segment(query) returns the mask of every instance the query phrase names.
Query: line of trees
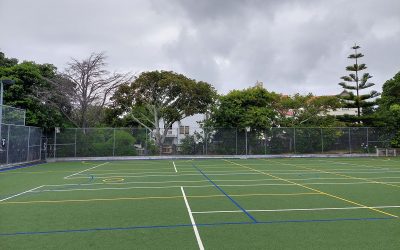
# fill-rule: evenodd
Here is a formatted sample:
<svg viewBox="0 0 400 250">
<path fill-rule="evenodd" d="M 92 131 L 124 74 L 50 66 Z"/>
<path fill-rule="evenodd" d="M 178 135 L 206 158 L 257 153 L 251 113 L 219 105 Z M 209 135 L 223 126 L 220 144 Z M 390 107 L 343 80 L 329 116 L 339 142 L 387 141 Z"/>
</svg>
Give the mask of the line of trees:
<svg viewBox="0 0 400 250">
<path fill-rule="evenodd" d="M 167 130 L 173 123 L 198 113 L 206 113 L 208 118 L 201 125 L 205 127 L 244 128 L 249 127 L 253 130 L 263 130 L 270 127 L 323 127 L 346 126 L 383 126 L 399 131 L 400 127 L 400 72 L 384 84 L 381 97 L 377 91 L 373 90 L 368 93 L 362 92 L 375 84 L 368 82 L 372 76 L 368 73 L 361 73 L 367 66 L 359 61 L 363 56 L 359 51 L 360 47 L 356 45 L 351 48 L 355 51 L 348 58 L 356 62 L 345 68 L 350 74 L 341 78 L 343 82 L 339 83 L 345 90 L 337 96 L 316 96 L 312 94 L 304 95 L 297 94 L 289 96 L 271 92 L 260 86 L 239 90 L 233 90 L 225 95 L 218 95 L 212 84 L 195 80 L 171 71 L 156 71 L 144 72 L 136 76 L 130 73 L 111 72 L 107 70 L 106 57 L 104 53 L 93 53 L 83 60 L 72 59 L 61 73 L 53 64 L 39 64 L 27 61 L 21 62 L 13 58 L 8 58 L 0 51 L 0 79 L 15 79 L 15 84 L 5 87 L 4 103 L 13 106 L 27 110 L 26 124 L 48 129 L 56 127 L 142 127 L 154 132 L 154 136 L 157 146 L 161 146 L 165 141 Z M 342 107 L 357 109 L 357 116 L 330 116 L 328 112 Z M 400 147 L 400 132 L 392 143 Z"/>
</svg>

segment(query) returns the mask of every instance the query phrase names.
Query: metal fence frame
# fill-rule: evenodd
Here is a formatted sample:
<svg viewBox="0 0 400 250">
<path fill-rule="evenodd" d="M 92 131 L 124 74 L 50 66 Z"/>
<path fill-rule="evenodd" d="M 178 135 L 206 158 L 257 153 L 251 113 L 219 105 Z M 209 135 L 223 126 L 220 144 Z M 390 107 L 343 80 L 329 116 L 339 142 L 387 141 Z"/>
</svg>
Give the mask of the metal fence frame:
<svg viewBox="0 0 400 250">
<path fill-rule="evenodd" d="M 26 117 L 26 110 L 6 105 L 2 104 L 4 105 L 0 105 L 1 111 L 1 121 L 0 123 L 5 124 L 21 125 L 25 125 Z"/>
<path fill-rule="evenodd" d="M 306 127 L 274 127 L 264 130 L 250 130 L 235 128 L 190 128 L 189 132 L 178 128 L 168 129 L 165 143 L 161 149 L 154 146 L 154 132 L 146 129 L 130 128 L 75 128 L 56 130 L 49 134 L 47 140 L 47 159 L 90 157 L 144 156 L 176 156 L 195 155 L 199 156 L 238 155 L 246 156 L 257 155 L 294 155 L 317 154 L 345 155 L 356 154 L 374 154 L 377 147 L 384 148 L 389 146 L 393 133 L 382 128 L 366 127 Z"/>
<path fill-rule="evenodd" d="M 8 166 L 12 165 L 29 163 L 39 161 L 42 159 L 42 129 L 37 127 L 27 126 L 21 125 L 5 124 L 1 124 L 2 129 L 1 130 L 0 161 L 0 167 Z"/>
</svg>

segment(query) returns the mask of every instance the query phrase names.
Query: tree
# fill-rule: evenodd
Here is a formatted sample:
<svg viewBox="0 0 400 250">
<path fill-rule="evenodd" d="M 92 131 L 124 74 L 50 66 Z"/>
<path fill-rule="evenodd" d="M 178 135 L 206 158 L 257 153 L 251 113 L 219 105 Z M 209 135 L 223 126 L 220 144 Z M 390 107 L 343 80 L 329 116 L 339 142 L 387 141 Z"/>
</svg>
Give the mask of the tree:
<svg viewBox="0 0 400 250">
<path fill-rule="evenodd" d="M 379 101 L 380 107 L 381 109 L 388 110 L 395 105 L 400 105 L 400 72 L 399 72 L 391 79 L 386 81 L 383 86 L 383 89 L 381 97 Z"/>
<path fill-rule="evenodd" d="M 198 82 L 183 75 L 170 71 L 153 71 L 141 73 L 131 84 L 124 84 L 120 86 L 112 98 L 114 107 L 121 107 L 123 114 L 131 117 L 141 126 L 151 131 L 154 130 L 154 134 L 157 146 L 161 148 L 165 140 L 168 130 L 173 123 L 181 120 L 186 117 L 199 113 L 203 113 L 207 112 L 211 104 L 213 104 L 216 94 L 215 90 L 210 84 L 200 81 Z"/>
<path fill-rule="evenodd" d="M 268 91 L 262 87 L 258 86 L 242 90 L 236 90 L 230 91 L 227 95 L 219 97 L 217 105 L 213 109 L 210 118 L 209 124 L 217 128 L 238 128 L 243 129 L 247 127 L 257 130 L 261 130 L 273 126 L 276 122 L 277 113 L 275 108 L 279 99 L 279 95 Z"/>
<path fill-rule="evenodd" d="M 3 52 L 0 52 L 0 67 L 10 67 L 18 64 L 18 60 L 14 58 L 7 58 Z"/>
<path fill-rule="evenodd" d="M 87 58 L 82 60 L 74 59 L 69 63 L 63 75 L 67 79 L 74 84 L 71 84 L 65 81 L 60 85 L 68 96 L 75 107 L 76 114 L 75 118 L 79 126 L 84 128 L 89 126 L 88 114 L 90 113 L 92 117 L 99 118 L 104 106 L 117 87 L 121 84 L 131 79 L 129 72 L 125 74 L 115 72 L 111 73 L 105 69 L 107 65 L 105 61 L 106 57 L 104 53 L 93 53 Z"/>
<path fill-rule="evenodd" d="M 38 64 L 26 61 L 19 64 L 17 59 L 11 58 L 7 58 L 0 51 L 0 78 L 7 78 L 15 80 L 15 84 L 4 86 L 4 103 L 16 107 L 21 108 L 26 110 L 26 124 L 44 128 L 68 126 L 70 123 L 66 116 L 71 110 L 71 106 L 55 88 L 47 79 L 52 79 L 56 77 L 57 73 L 56 67 L 50 64 Z M 64 112 L 60 111 L 59 106 L 64 106 Z"/>
<path fill-rule="evenodd" d="M 321 126 L 328 127 L 341 125 L 342 124 L 333 117 L 328 115 L 329 110 L 334 110 L 340 107 L 341 104 L 338 98 L 334 96 L 315 96 L 310 93 L 308 95 L 304 95 L 296 94 L 292 96 L 281 96 L 281 98 L 278 107 L 278 111 L 280 115 L 280 125 L 285 127 L 300 126 Z"/>
<path fill-rule="evenodd" d="M 400 147 L 400 72 L 398 72 L 393 78 L 389 80 L 384 83 L 381 98 L 378 100 L 379 106 L 377 114 L 377 117 L 381 124 L 380 125 L 386 126 L 389 130 L 393 131 L 397 131 L 396 135 L 392 142 L 392 146 Z"/>
<path fill-rule="evenodd" d="M 368 73 L 364 73 L 360 78 L 361 71 L 368 69 L 364 63 L 359 64 L 359 58 L 361 58 L 365 55 L 358 53 L 359 46 L 355 44 L 352 48 L 354 50 L 354 54 L 351 54 L 347 57 L 350 59 L 355 60 L 355 64 L 346 67 L 346 71 L 352 72 L 347 76 L 340 77 L 345 81 L 338 84 L 345 89 L 345 92 L 338 96 L 343 101 L 346 108 L 357 108 L 357 115 L 360 120 L 361 113 L 361 109 L 371 107 L 377 104 L 373 101 L 367 101 L 369 100 L 378 96 L 380 96 L 378 92 L 373 90 L 367 94 L 361 94 L 360 92 L 365 89 L 369 88 L 375 85 L 375 84 L 367 81 L 373 77 Z M 356 94 L 352 93 L 355 89 Z"/>
</svg>

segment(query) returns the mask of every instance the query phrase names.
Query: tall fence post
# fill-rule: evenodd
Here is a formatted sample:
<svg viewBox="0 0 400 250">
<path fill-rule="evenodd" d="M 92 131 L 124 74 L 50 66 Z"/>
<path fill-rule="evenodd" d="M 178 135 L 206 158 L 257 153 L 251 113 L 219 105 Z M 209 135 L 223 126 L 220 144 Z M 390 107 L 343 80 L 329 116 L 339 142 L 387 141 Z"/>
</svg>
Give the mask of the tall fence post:
<svg viewBox="0 0 400 250">
<path fill-rule="evenodd" d="M 28 129 L 28 134 L 27 149 L 27 158 L 26 156 L 27 162 L 29 161 L 30 147 L 30 137 L 31 131 L 29 126 Z"/>
<path fill-rule="evenodd" d="M 10 144 L 10 126 L 12 125 L 8 125 L 7 138 L 7 149 L 6 160 L 6 164 L 10 163 L 9 162 L 9 158 Z M 1 127 L 1 123 L 0 125 Z"/>
<path fill-rule="evenodd" d="M 367 141 L 366 139 L 366 145 L 367 153 L 369 153 L 369 129 L 370 128 L 366 127 L 366 137 Z"/>
<path fill-rule="evenodd" d="M 53 158 L 55 161 L 56 155 L 56 138 L 57 130 L 58 129 L 54 128 L 54 138 L 53 153 Z"/>
<path fill-rule="evenodd" d="M 180 145 L 181 138 L 185 138 L 185 137 L 190 135 L 188 130 L 188 134 L 186 136 L 186 127 L 185 125 L 182 129 L 184 130 L 182 131 L 183 133 L 181 137 L 180 129 L 181 125 L 179 123 L 179 125 L 176 129 L 176 134 L 177 132 L 176 137 L 177 139 L 175 147 L 172 145 L 173 146 L 172 149 L 174 150 L 173 153 L 174 154 L 178 154 L 178 145 Z"/>
<path fill-rule="evenodd" d="M 39 150 L 39 159 L 42 160 L 43 160 L 42 157 L 42 153 L 43 137 L 43 129 L 40 130 L 40 135 Z"/>
<path fill-rule="evenodd" d="M 209 150 L 208 152 L 209 147 L 208 149 L 209 145 L 209 132 L 207 128 L 206 135 L 206 155 L 209 155 Z"/>
<path fill-rule="evenodd" d="M 115 133 L 116 129 L 114 127 L 113 130 L 113 156 L 115 156 L 115 142 L 116 138 L 115 137 Z"/>
<path fill-rule="evenodd" d="M 246 158 L 248 154 L 248 140 L 247 133 L 247 129 L 245 129 L 245 144 L 246 150 L 245 148 Z"/>
<path fill-rule="evenodd" d="M 351 130 L 349 127 L 348 129 L 349 137 L 348 135 L 349 148 L 350 154 L 352 154 L 351 141 Z"/>
<path fill-rule="evenodd" d="M 292 128 L 294 129 L 293 134 L 293 142 L 294 152 L 296 155 L 296 128 Z"/>
<path fill-rule="evenodd" d="M 321 150 L 322 154 L 324 152 L 324 148 L 323 133 L 323 128 L 321 128 Z"/>
<path fill-rule="evenodd" d="M 75 132 L 74 145 L 74 157 L 76 157 L 77 149 L 77 128 L 75 128 Z"/>
<path fill-rule="evenodd" d="M 145 139 L 146 137 L 145 144 L 145 155 L 148 155 L 148 134 L 149 132 L 147 128 L 143 128 L 145 129 Z M 133 132 L 132 133 L 133 135 Z"/>
<path fill-rule="evenodd" d="M 236 128 L 236 139 L 235 148 L 236 146 L 235 151 L 236 149 L 235 154 L 238 155 L 238 128 Z"/>
<path fill-rule="evenodd" d="M 265 139 L 264 142 L 265 146 L 264 149 L 264 153 L 266 156 L 267 152 L 267 131 L 266 129 L 264 133 L 265 137 L 264 135 Z"/>
</svg>

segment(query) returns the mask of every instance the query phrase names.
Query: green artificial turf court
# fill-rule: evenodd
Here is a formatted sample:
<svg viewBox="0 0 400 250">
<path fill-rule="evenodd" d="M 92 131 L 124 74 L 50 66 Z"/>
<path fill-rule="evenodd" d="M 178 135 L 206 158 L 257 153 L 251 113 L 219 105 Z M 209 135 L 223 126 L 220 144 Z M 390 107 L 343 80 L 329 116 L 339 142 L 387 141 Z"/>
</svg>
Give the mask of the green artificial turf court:
<svg viewBox="0 0 400 250">
<path fill-rule="evenodd" d="M 0 172 L 0 249 L 212 249 L 400 249 L 400 158 L 377 158 L 310 158 L 154 160 L 67 162 L 48 163 Z"/>
</svg>

